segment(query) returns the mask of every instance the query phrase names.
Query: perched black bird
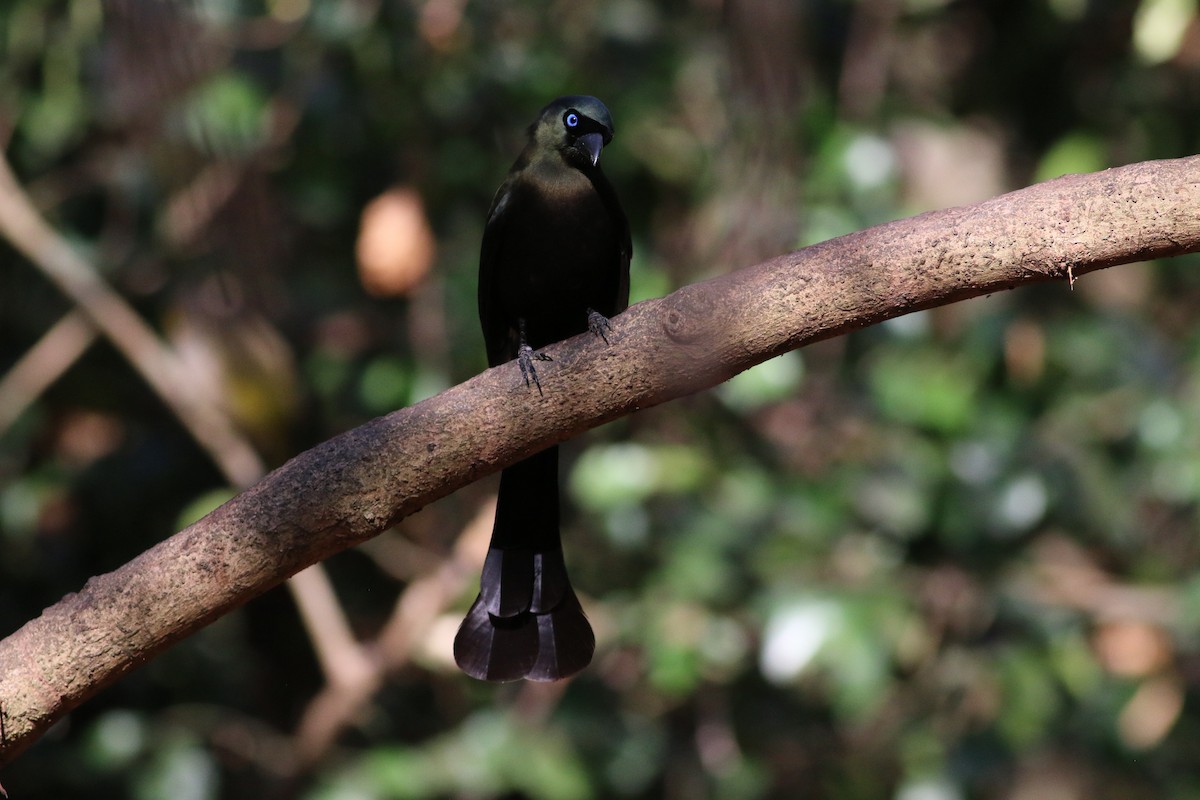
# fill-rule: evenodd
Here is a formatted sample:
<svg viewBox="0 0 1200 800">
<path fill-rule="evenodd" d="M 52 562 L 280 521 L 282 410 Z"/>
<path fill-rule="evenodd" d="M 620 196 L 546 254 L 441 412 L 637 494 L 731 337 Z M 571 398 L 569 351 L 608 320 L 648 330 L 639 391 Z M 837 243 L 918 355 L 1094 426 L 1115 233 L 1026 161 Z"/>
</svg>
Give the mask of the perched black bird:
<svg viewBox="0 0 1200 800">
<path fill-rule="evenodd" d="M 528 131 L 528 142 L 493 200 L 483 238 L 477 302 L 490 366 L 517 359 L 526 383 L 541 390 L 534 364 L 537 349 L 588 330 L 604 338 L 611 317 L 627 307 L 631 245 L 629 226 L 615 193 L 598 165 L 602 148 L 612 140 L 613 126 L 609 110 L 594 97 L 568 96 L 546 105 Z M 559 535 L 558 447 L 551 447 L 502 471 L 491 545 L 482 572 L 480 594 L 460 627 L 453 648 L 459 668 L 475 678 L 491 681 L 556 680 L 578 672 L 592 660 L 595 637 L 568 579 Z"/>
</svg>

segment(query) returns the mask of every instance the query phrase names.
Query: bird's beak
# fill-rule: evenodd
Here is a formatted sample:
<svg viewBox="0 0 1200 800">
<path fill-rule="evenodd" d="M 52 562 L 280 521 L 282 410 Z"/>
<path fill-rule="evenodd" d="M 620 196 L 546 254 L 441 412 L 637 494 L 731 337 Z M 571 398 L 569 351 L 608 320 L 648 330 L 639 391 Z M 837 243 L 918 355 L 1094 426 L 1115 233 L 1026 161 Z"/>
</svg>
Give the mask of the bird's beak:
<svg viewBox="0 0 1200 800">
<path fill-rule="evenodd" d="M 593 166 L 597 165 L 604 143 L 602 134 L 597 132 L 581 135 L 577 141 L 581 144 L 590 157 Z"/>
</svg>

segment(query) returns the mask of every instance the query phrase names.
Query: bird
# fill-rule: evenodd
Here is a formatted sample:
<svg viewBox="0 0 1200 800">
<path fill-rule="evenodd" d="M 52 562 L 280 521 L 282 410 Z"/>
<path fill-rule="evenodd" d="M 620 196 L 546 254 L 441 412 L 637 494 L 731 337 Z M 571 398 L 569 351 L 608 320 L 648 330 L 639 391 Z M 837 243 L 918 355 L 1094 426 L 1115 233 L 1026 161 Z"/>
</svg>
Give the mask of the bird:
<svg viewBox="0 0 1200 800">
<path fill-rule="evenodd" d="M 616 193 L 599 166 L 602 149 L 611 142 L 614 130 L 610 110 L 596 97 L 575 95 L 556 98 L 542 109 L 527 130 L 527 143 L 492 200 L 482 239 L 478 289 L 478 307 L 489 367 L 517 360 L 526 388 L 543 393 L 535 364 L 551 360 L 536 351 L 552 343 L 589 331 L 608 342 L 610 318 L 627 308 L 632 244 L 629 224 Z M 460 670 L 475 678 L 492 682 L 560 680 L 588 666 L 596 649 L 594 634 L 570 582 L 561 546 L 557 446 L 552 446 L 502 470 L 492 534 L 481 577 L 479 593 L 456 634 L 453 653 Z"/>
</svg>

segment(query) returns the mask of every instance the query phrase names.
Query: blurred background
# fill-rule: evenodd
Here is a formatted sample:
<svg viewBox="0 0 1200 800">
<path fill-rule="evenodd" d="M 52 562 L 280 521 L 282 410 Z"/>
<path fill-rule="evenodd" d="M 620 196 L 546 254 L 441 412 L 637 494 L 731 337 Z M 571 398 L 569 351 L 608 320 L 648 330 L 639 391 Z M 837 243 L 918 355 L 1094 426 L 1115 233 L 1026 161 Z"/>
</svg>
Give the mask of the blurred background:
<svg viewBox="0 0 1200 800">
<path fill-rule="evenodd" d="M 565 447 L 566 557 L 600 641 L 594 665 L 567 685 L 484 686 L 460 675 L 448 657 L 454 629 L 475 592 L 496 479 L 475 484 L 215 623 L 87 702 L 0 775 L 14 800 L 58 798 L 375 800 L 385 798 L 806 798 L 926 800 L 1200 798 L 1200 536 L 1200 260 L 1129 266 L 912 315 L 770 361 L 711 391 L 617 421 Z M 1200 150 L 1200 31 L 1196 0 L 615 0 L 177 0 L 8 0 L 0 5 L 0 230 L 0 635 L 168 536 L 290 456 L 365 421 L 463 381 L 486 366 L 475 308 L 476 259 L 486 210 L 540 106 L 562 93 L 595 93 L 611 107 L 618 135 L 602 161 L 633 223 L 635 302 L 813 242 L 925 210 L 974 202 L 1048 177 Z M 65 273 L 50 251 L 64 242 L 78 255 Z M 13 223 L 33 208 L 51 227 Z"/>
</svg>

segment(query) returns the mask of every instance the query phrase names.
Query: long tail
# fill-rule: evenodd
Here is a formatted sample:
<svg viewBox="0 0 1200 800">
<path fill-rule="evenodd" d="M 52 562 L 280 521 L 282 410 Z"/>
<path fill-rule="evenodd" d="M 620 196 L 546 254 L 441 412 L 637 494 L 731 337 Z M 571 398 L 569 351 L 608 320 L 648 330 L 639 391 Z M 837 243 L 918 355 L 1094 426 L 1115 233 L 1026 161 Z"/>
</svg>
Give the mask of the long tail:
<svg viewBox="0 0 1200 800">
<path fill-rule="evenodd" d="M 481 576 L 481 591 L 457 632 L 453 652 L 459 668 L 476 679 L 501 682 L 519 680 L 554 681 L 578 672 L 590 663 L 595 647 L 594 635 L 569 582 L 561 547 L 559 526 L 558 447 L 551 447 L 502 471 L 496 515 L 491 542 Z"/>
</svg>

